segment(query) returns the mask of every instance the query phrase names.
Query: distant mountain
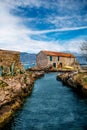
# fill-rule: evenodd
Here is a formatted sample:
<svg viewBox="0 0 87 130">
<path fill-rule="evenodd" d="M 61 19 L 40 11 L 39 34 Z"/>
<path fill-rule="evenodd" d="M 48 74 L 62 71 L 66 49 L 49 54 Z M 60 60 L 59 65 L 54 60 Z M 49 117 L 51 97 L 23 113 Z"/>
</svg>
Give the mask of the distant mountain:
<svg viewBox="0 0 87 130">
<path fill-rule="evenodd" d="M 24 52 L 21 52 L 20 57 L 21 62 L 24 63 L 36 63 L 36 54 L 32 54 Z"/>
<path fill-rule="evenodd" d="M 84 57 L 80 55 L 81 56 L 76 56 L 77 62 L 78 60 L 80 64 L 87 64 L 87 63 Z"/>
<path fill-rule="evenodd" d="M 86 64 L 87 66 L 87 63 L 83 55 L 80 54 L 75 52 L 65 51 L 65 53 L 71 53 L 76 57 L 77 61 L 81 64 Z"/>
<path fill-rule="evenodd" d="M 32 54 L 24 52 L 21 52 L 20 55 L 20 60 L 24 66 L 25 69 L 27 69 L 31 67 L 34 67 L 36 64 L 36 54 Z"/>
<path fill-rule="evenodd" d="M 76 57 L 77 61 L 81 64 L 87 64 L 87 63 L 83 55 L 77 53 L 73 53 Z"/>
</svg>

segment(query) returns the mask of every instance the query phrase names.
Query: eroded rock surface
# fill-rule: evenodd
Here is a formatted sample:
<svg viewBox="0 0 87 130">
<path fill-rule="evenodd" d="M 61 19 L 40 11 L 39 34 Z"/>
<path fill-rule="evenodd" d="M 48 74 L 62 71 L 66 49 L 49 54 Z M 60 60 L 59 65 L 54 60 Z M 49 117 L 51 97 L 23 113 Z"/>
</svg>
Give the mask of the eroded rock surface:
<svg viewBox="0 0 87 130">
<path fill-rule="evenodd" d="M 86 98 L 87 96 L 87 73 L 85 72 L 81 72 L 75 71 L 77 72 L 73 72 L 61 74 L 57 76 L 57 79 L 60 80 L 65 84 L 72 87 L 73 88 L 74 88 L 80 92 L 82 92 L 82 93 Z"/>
<path fill-rule="evenodd" d="M 36 73 L 32 72 L 25 72 L 27 73 L 17 75 L 15 76 L 7 76 L 2 78 L 1 76 L 0 81 L 0 128 L 1 128 L 8 122 L 15 110 L 19 108 L 23 102 L 25 97 L 30 94 L 31 94 L 33 87 L 34 81 L 36 78 L 40 78 L 39 77 L 44 75 L 44 72 L 34 72 Z"/>
</svg>

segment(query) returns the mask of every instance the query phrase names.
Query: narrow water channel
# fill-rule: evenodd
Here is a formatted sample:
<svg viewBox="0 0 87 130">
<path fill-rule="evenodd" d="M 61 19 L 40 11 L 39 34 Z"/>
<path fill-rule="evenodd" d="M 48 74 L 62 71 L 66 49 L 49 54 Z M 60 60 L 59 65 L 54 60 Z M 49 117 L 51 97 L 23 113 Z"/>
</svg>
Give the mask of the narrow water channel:
<svg viewBox="0 0 87 130">
<path fill-rule="evenodd" d="M 50 74 L 45 74 L 45 76 L 39 79 L 35 82 L 34 88 L 32 94 L 29 98 L 26 99 L 26 101 L 21 109 L 16 114 L 13 121 L 12 122 L 6 130 L 87 130 L 87 100 L 80 97 L 74 92 L 73 93 L 72 89 L 66 86 L 63 86 L 61 82 L 56 80 L 57 73 L 48 73 Z"/>
</svg>

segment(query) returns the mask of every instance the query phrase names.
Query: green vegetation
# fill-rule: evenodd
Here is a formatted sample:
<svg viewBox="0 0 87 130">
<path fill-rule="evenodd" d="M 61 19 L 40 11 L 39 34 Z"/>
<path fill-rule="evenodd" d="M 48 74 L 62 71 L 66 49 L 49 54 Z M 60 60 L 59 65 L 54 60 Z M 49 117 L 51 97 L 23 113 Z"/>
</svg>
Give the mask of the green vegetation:
<svg viewBox="0 0 87 130">
<path fill-rule="evenodd" d="M 11 75 L 14 76 L 14 63 L 12 63 L 10 67 Z"/>
<path fill-rule="evenodd" d="M 27 80 L 27 79 L 26 75 L 25 74 L 23 78 L 24 82 L 25 84 Z"/>
<path fill-rule="evenodd" d="M 2 76 L 2 66 L 0 66 L 0 76 Z"/>
<path fill-rule="evenodd" d="M 0 88 L 3 87 L 7 86 L 9 85 L 1 80 L 0 81 Z"/>
<path fill-rule="evenodd" d="M 7 76 L 14 76 L 20 74 L 24 74 L 25 72 L 25 70 L 24 69 L 20 69 L 20 66 L 18 69 L 17 65 L 16 67 L 14 61 L 10 66 L 5 66 L 7 65 L 0 66 L 0 76 L 4 77 Z"/>
<path fill-rule="evenodd" d="M 29 75 L 32 76 L 33 72 L 29 72 Z"/>
<path fill-rule="evenodd" d="M 87 84 L 87 77 L 85 77 L 84 80 Z"/>
</svg>

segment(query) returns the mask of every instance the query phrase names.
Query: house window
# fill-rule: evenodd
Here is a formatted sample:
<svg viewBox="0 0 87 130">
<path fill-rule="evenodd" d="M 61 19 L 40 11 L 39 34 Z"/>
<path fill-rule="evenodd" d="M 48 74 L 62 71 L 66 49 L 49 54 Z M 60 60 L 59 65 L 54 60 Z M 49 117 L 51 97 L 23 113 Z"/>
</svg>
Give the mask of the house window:
<svg viewBox="0 0 87 130">
<path fill-rule="evenodd" d="M 50 56 L 50 61 L 52 61 L 52 56 Z"/>
<path fill-rule="evenodd" d="M 60 58 L 58 55 L 58 60 L 59 62 Z"/>
</svg>

